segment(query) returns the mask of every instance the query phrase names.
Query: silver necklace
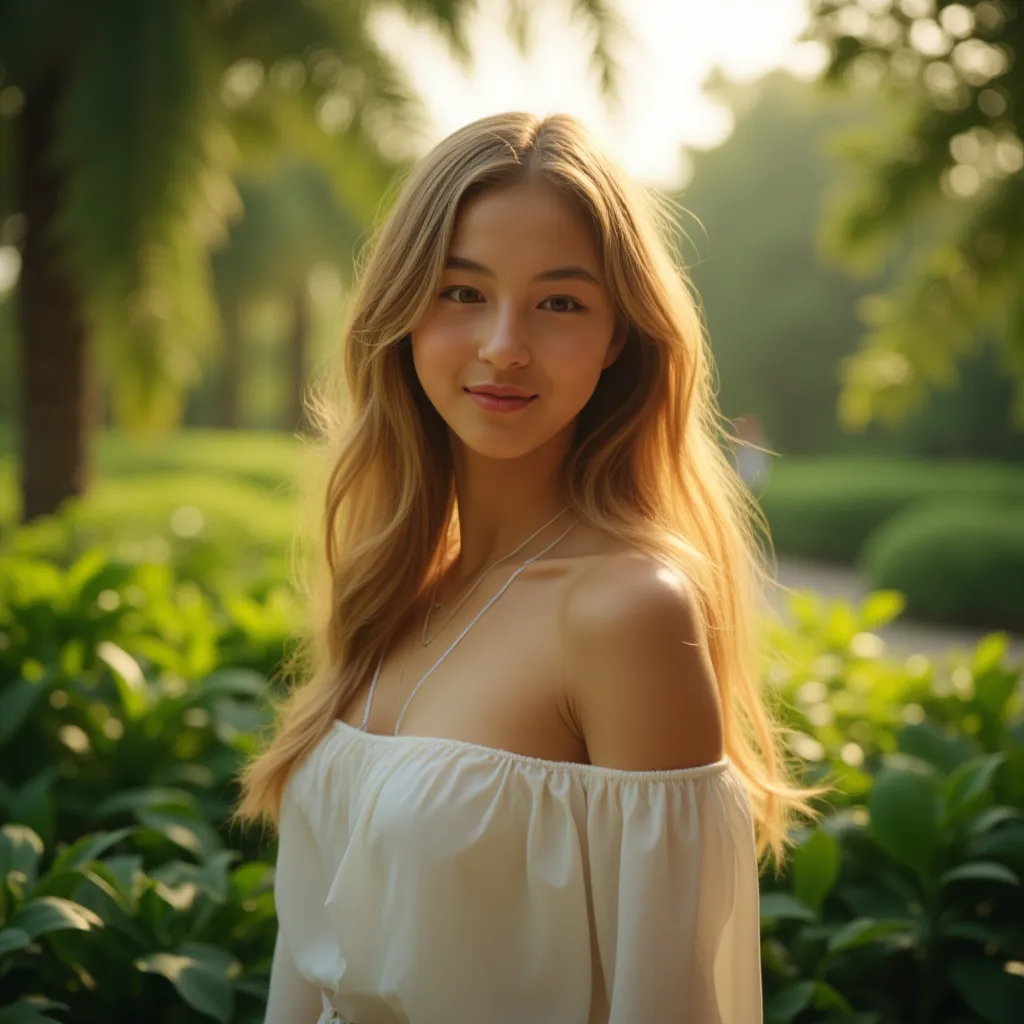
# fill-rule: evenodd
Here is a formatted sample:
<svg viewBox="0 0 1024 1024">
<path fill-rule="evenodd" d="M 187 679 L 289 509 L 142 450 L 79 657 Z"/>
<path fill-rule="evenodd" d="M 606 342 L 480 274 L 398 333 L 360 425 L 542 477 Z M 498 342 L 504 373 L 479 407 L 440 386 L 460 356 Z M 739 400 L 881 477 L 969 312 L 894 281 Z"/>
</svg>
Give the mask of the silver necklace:
<svg viewBox="0 0 1024 1024">
<path fill-rule="evenodd" d="M 549 545 L 520 565 L 496 594 L 490 599 L 415 686 L 405 703 L 401 705 L 399 715 L 396 722 L 393 735 L 398 735 L 406 710 L 423 684 L 455 647 L 467 634 L 485 612 L 501 597 L 522 571 L 565 538 L 578 523 L 575 522 Z M 378 664 L 370 687 L 362 729 L 366 729 L 371 706 L 383 659 L 383 654 Z"/>
<path fill-rule="evenodd" d="M 432 611 L 441 609 L 441 604 L 433 602 L 438 583 L 437 578 L 432 585 L 426 613 L 421 633 L 421 646 L 425 648 L 436 638 L 448 623 L 466 602 L 488 573 L 498 565 L 514 556 L 545 529 L 561 516 L 569 509 L 567 505 L 563 509 L 545 523 L 514 549 L 486 567 L 478 576 L 461 600 L 452 610 L 442 623 L 431 639 L 427 640 L 427 632 Z"/>
</svg>

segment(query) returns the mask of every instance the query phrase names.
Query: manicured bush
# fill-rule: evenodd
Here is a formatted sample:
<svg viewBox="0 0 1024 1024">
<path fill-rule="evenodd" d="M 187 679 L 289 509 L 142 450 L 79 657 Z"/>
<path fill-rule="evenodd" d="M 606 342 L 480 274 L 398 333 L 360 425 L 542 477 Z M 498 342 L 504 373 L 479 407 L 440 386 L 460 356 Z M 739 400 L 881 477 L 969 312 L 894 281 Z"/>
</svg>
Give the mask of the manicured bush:
<svg viewBox="0 0 1024 1024">
<path fill-rule="evenodd" d="M 938 504 L 965 500 L 996 504 L 1024 504 L 1024 469 L 1009 464 L 953 461 L 831 457 L 820 459 L 775 459 L 768 484 L 758 499 L 770 525 L 776 551 L 780 554 L 842 564 L 853 564 L 871 534 L 900 511 L 927 498 Z"/>
<path fill-rule="evenodd" d="M 1024 631 L 1024 501 L 1018 504 L 1001 505 L 965 503 L 938 506 L 926 503 L 906 509 L 876 531 L 868 540 L 861 561 L 870 586 L 896 589 L 906 594 L 909 614 L 922 619 Z"/>
</svg>

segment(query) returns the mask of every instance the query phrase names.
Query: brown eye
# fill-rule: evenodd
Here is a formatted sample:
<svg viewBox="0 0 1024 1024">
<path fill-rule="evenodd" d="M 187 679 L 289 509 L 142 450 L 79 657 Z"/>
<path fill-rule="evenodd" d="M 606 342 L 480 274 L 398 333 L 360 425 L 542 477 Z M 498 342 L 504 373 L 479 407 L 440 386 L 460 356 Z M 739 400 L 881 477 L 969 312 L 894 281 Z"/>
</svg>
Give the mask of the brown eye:
<svg viewBox="0 0 1024 1024">
<path fill-rule="evenodd" d="M 548 302 L 555 305 L 546 307 L 551 311 L 573 313 L 583 311 L 585 307 L 572 297 L 566 296 L 553 296 L 545 299 L 541 306 L 544 307 Z"/>
<path fill-rule="evenodd" d="M 459 304 L 470 303 L 481 301 L 482 297 L 476 289 L 466 286 L 452 286 L 440 292 L 440 297 Z"/>
</svg>

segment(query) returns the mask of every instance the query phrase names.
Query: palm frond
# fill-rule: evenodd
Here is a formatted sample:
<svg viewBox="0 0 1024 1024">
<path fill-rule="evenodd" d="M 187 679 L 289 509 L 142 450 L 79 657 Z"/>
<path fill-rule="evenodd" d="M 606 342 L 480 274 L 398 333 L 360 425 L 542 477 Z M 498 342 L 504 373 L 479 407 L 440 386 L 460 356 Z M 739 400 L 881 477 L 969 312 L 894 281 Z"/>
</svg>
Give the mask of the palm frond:
<svg viewBox="0 0 1024 1024">
<path fill-rule="evenodd" d="M 619 46 L 630 44 L 633 40 L 633 34 L 614 0 L 572 0 L 572 11 L 588 29 L 592 44 L 592 65 L 598 77 L 602 93 L 614 103 L 620 99 L 618 89 L 621 76 L 621 68 L 615 53 Z"/>
<path fill-rule="evenodd" d="M 113 377 L 116 413 L 121 422 L 172 422 L 182 390 L 197 377 L 199 357 L 212 332 L 213 311 L 209 300 L 207 246 L 231 210 L 235 193 L 224 171 L 230 145 L 216 122 L 211 54 L 201 15 L 194 5 L 173 0 L 108 0 L 98 14 L 69 74 L 66 97 L 60 113 L 54 156 L 67 171 L 67 189 L 59 223 L 88 296 L 92 324 Z"/>
</svg>

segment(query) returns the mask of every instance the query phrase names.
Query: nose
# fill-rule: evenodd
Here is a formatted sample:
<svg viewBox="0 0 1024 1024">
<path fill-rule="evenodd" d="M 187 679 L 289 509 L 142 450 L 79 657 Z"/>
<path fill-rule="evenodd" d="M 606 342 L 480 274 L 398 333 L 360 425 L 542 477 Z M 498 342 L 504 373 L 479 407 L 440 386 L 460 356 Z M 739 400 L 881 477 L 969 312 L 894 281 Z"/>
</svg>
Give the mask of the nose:
<svg viewBox="0 0 1024 1024">
<path fill-rule="evenodd" d="M 479 345 L 479 359 L 500 368 L 518 365 L 525 365 L 529 360 L 527 328 L 524 319 L 510 303 L 498 311 L 490 322 L 484 325 Z"/>
</svg>

